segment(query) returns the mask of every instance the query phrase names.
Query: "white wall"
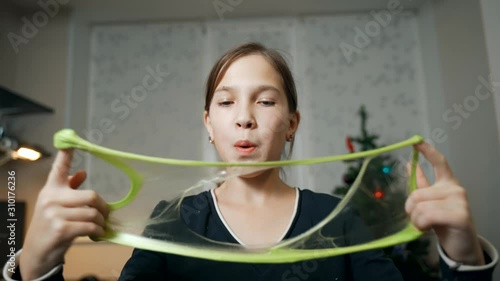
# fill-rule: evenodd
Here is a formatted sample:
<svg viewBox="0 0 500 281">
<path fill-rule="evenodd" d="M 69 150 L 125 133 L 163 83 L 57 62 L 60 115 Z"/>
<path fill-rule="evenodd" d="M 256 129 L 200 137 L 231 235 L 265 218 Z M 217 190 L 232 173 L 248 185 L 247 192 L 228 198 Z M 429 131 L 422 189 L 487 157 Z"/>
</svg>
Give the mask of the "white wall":
<svg viewBox="0 0 500 281">
<path fill-rule="evenodd" d="M 484 32 L 486 39 L 486 44 L 488 63 L 490 70 L 490 83 L 492 83 L 495 93 L 493 99 L 496 110 L 497 134 L 496 142 L 497 148 L 500 142 L 500 52 L 500 1 L 492 0 L 483 0 L 481 10 L 483 17 Z M 500 212 L 496 198 L 500 198 L 499 183 L 497 175 L 496 180 L 492 181 L 491 193 L 485 194 L 484 197 L 489 199 L 487 200 L 489 208 L 488 212 L 483 216 L 494 217 Z M 489 237 L 493 239 L 496 246 L 500 248 L 500 227 L 490 222 L 488 233 Z M 494 274 L 494 280 L 500 280 L 500 270 L 497 268 Z M 496 150 L 497 162 L 492 164 L 497 166 L 496 170 L 498 175 L 498 158 L 500 158 L 500 153 Z M 494 149 L 491 153 L 495 153 Z"/>
<path fill-rule="evenodd" d="M 500 2 L 493 0 L 482 0 L 482 9 L 484 29 L 489 65 L 491 73 L 490 81 L 497 83 L 494 86 L 496 93 L 494 98 L 496 109 L 496 117 L 499 136 L 498 138 L 500 142 L 500 52 L 499 54 L 500 46 Z"/>
<path fill-rule="evenodd" d="M 442 94 L 443 90 L 442 79 L 442 66 L 441 68 L 438 46 L 438 38 L 436 32 L 433 6 L 432 1 L 428 1 L 420 8 L 417 14 L 417 19 L 420 47 L 420 55 L 422 67 L 422 80 L 420 86 L 420 90 L 424 92 L 424 98 L 420 101 L 424 104 L 426 120 L 426 138 L 440 151 L 445 155 L 449 154 L 448 147 L 445 142 L 440 142 L 438 137 L 440 132 L 448 133 L 448 127 L 442 117 L 442 113 L 446 107 L 444 97 Z"/>
</svg>

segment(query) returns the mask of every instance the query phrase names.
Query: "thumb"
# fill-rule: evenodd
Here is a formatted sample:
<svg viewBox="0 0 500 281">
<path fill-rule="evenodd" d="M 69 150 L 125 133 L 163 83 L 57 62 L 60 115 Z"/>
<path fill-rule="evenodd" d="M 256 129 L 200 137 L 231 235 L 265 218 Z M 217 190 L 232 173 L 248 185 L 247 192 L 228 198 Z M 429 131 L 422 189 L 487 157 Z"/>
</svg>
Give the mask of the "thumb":
<svg viewBox="0 0 500 281">
<path fill-rule="evenodd" d="M 83 170 L 79 170 L 75 175 L 71 176 L 68 178 L 69 182 L 69 186 L 73 189 L 77 189 L 85 180 L 87 176 L 87 173 Z"/>
</svg>

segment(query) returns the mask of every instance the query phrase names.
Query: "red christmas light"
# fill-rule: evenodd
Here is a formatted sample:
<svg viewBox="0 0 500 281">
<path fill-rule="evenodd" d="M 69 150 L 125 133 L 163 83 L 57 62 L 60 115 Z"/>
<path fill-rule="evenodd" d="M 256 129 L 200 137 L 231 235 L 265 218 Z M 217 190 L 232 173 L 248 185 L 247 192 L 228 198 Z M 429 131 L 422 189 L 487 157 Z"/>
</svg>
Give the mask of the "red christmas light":
<svg viewBox="0 0 500 281">
<path fill-rule="evenodd" d="M 352 140 L 350 136 L 347 136 L 346 139 L 346 145 L 349 151 L 349 152 L 353 153 L 355 151 L 354 146 L 352 142 Z"/>
<path fill-rule="evenodd" d="M 373 192 L 373 196 L 377 199 L 381 199 L 383 198 L 385 194 L 384 193 L 380 188 L 381 187 L 377 187 L 374 193 Z"/>
</svg>

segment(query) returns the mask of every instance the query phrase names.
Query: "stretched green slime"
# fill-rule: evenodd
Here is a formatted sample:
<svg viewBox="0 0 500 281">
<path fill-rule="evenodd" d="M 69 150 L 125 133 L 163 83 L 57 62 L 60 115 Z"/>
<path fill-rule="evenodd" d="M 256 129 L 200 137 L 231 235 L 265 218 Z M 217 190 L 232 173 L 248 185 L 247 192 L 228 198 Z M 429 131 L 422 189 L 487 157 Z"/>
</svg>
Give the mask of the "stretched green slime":
<svg viewBox="0 0 500 281">
<path fill-rule="evenodd" d="M 95 239 L 147 250 L 220 261 L 226 261 L 248 263 L 286 263 L 304 260 L 324 258 L 391 246 L 408 242 L 416 239 L 423 234 L 410 223 L 400 231 L 391 235 L 362 244 L 340 247 L 313 249 L 304 249 L 290 248 L 296 243 L 306 239 L 336 217 L 347 204 L 356 191 L 359 185 L 360 177 L 353 184 L 349 191 L 331 213 L 317 225 L 298 236 L 283 241 L 265 249 L 259 249 L 255 251 L 249 251 L 243 248 L 225 247 L 196 247 L 187 243 L 181 243 L 170 241 L 158 240 L 114 230 L 108 227 L 105 236 Z M 370 159 L 385 153 L 414 145 L 423 141 L 423 137 L 416 135 L 404 141 L 372 150 L 347 154 L 296 160 L 257 162 L 211 162 L 153 157 L 115 150 L 96 145 L 81 138 L 72 129 L 64 129 L 57 132 L 54 136 L 54 146 L 58 149 L 78 149 L 89 153 L 111 164 L 127 175 L 130 181 L 130 187 L 126 196 L 118 201 L 108 203 L 110 210 L 114 211 L 125 207 L 135 200 L 141 190 L 144 180 L 141 174 L 121 159 L 135 160 L 153 163 L 180 166 L 203 167 L 260 167 L 265 168 L 300 165 L 308 165 L 362 158 Z M 409 193 L 416 189 L 416 171 L 418 160 L 418 152 L 414 147 L 411 162 L 411 170 L 409 180 Z M 365 161 L 361 169 L 360 174 L 365 171 L 369 161 Z"/>
</svg>

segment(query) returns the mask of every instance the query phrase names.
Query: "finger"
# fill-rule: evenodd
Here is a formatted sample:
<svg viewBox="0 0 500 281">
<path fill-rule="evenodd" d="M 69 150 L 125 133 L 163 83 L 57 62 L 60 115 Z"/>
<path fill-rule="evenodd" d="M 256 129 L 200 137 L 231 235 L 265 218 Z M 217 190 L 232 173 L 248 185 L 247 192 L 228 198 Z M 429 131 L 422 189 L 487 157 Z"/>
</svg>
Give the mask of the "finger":
<svg viewBox="0 0 500 281">
<path fill-rule="evenodd" d="M 416 173 L 417 187 L 419 188 L 423 188 L 431 186 L 421 167 L 419 163 L 416 168 Z"/>
<path fill-rule="evenodd" d="M 60 150 L 57 154 L 48 177 L 48 181 L 62 185 L 65 185 L 67 182 L 70 170 L 73 153 L 73 149 L 67 149 L 65 150 Z"/>
<path fill-rule="evenodd" d="M 442 226 L 451 227 L 455 227 L 459 228 L 466 224 L 468 217 L 467 213 L 464 208 L 455 208 L 449 205 L 443 205 L 439 199 L 435 201 L 427 201 L 419 203 L 415 208 L 410 214 L 410 220 L 419 230 L 426 231 L 433 227 Z"/>
<path fill-rule="evenodd" d="M 433 166 L 436 177 L 436 181 L 444 179 L 455 180 L 453 173 L 445 157 L 431 145 L 425 142 L 420 143 L 415 145 L 415 146 L 420 152 L 431 164 Z"/>
<path fill-rule="evenodd" d="M 73 176 L 69 176 L 68 181 L 69 179 L 69 184 L 72 189 L 77 189 L 83 182 L 86 178 L 87 177 L 87 173 L 85 171 L 81 170 L 74 175 Z"/>
<path fill-rule="evenodd" d="M 411 213 L 418 204 L 423 202 L 430 201 L 437 201 L 442 200 L 441 204 L 446 204 L 449 202 L 444 199 L 452 199 L 454 206 L 461 206 L 465 204 L 460 204 L 460 202 L 465 201 L 461 190 L 456 188 L 455 186 L 441 186 L 437 185 L 432 188 L 425 188 L 416 190 L 412 192 L 408 198 L 405 203 L 405 209 L 407 213 Z"/>
<path fill-rule="evenodd" d="M 105 221 L 104 217 L 101 212 L 94 208 L 86 207 L 81 207 L 79 208 L 63 208 L 64 213 L 63 216 L 68 221 L 92 222 L 104 228 L 105 226 Z"/>
<path fill-rule="evenodd" d="M 54 226 L 56 232 L 61 234 L 60 240 L 64 240 L 73 239 L 80 236 L 84 236 L 101 237 L 105 235 L 105 231 L 103 227 L 92 222 L 86 222 L 66 221 L 62 221 Z"/>
<path fill-rule="evenodd" d="M 430 184 L 422 169 L 421 168 L 420 164 L 417 164 L 416 169 L 416 183 L 418 188 L 430 187 Z M 407 163 L 406 166 L 408 174 L 411 175 L 411 163 Z"/>
<path fill-rule="evenodd" d="M 437 219 L 441 220 L 441 216 L 443 216 L 443 213 L 440 209 L 439 211 L 435 210 L 437 203 L 430 201 L 420 202 L 409 214 L 411 223 L 421 231 L 428 231 L 432 227 L 434 223 Z M 432 213 L 427 211 L 427 209 L 434 211 Z"/>
<path fill-rule="evenodd" d="M 96 209 L 102 214 L 104 218 L 107 218 L 109 214 L 109 209 L 107 204 L 95 191 L 91 190 L 68 190 L 69 192 L 58 198 L 54 199 L 56 204 L 66 207 L 70 208 L 88 206 Z"/>
</svg>

